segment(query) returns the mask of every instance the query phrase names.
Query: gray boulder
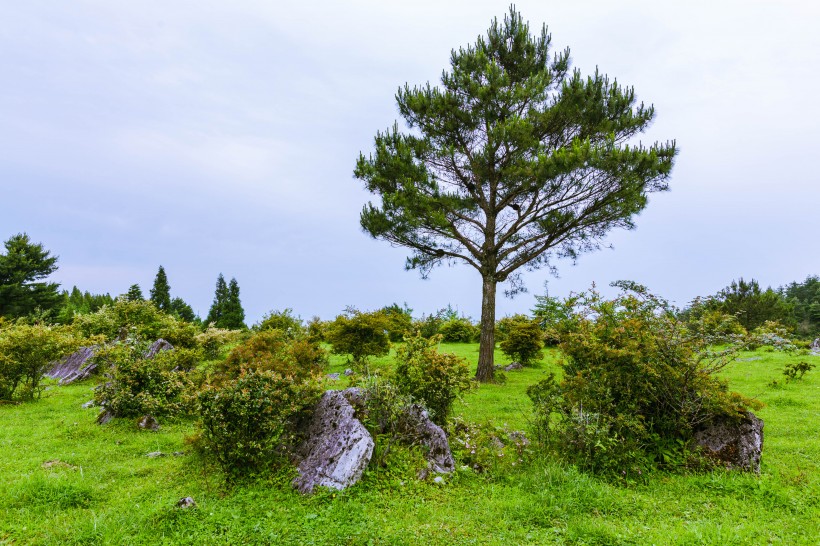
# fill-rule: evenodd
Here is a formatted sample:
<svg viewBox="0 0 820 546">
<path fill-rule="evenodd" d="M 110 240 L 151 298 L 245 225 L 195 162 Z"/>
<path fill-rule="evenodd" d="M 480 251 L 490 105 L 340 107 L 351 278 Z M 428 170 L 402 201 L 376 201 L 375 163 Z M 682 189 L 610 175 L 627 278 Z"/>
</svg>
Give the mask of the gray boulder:
<svg viewBox="0 0 820 546">
<path fill-rule="evenodd" d="M 161 352 L 174 349 L 173 345 L 164 339 L 158 339 L 150 345 L 145 354 L 145 358 L 153 358 Z"/>
<path fill-rule="evenodd" d="M 157 420 L 151 415 L 145 415 L 138 419 L 137 424 L 140 429 L 148 430 L 153 431 L 159 431 L 160 426 Z"/>
<path fill-rule="evenodd" d="M 330 373 L 326 375 L 327 378 L 333 381 L 335 381 L 339 379 L 340 378 L 340 374 L 338 373 Z"/>
<path fill-rule="evenodd" d="M 510 371 L 519 370 L 523 369 L 523 365 L 517 362 L 513 362 L 503 368 L 505 369 L 504 370 L 509 372 Z"/>
<path fill-rule="evenodd" d="M 297 450 L 297 458 L 301 459 L 298 465 L 299 476 L 292 483 L 301 493 L 311 493 L 317 485 L 340 490 L 356 483 L 361 477 L 371 458 L 374 446 L 374 441 L 369 433 L 359 420 L 355 418 L 355 411 L 342 391 L 326 391 L 315 408 L 307 433 L 306 439 Z"/>
<path fill-rule="evenodd" d="M 91 362 L 92 357 L 96 355 L 100 348 L 99 346 L 93 346 L 89 347 L 82 347 L 70 355 L 54 363 L 52 367 L 45 375 L 53 379 L 58 379 L 60 385 L 66 385 L 89 377 L 97 368 L 97 363 Z"/>
<path fill-rule="evenodd" d="M 697 444 L 704 449 L 707 455 L 723 463 L 728 467 L 759 473 L 760 469 L 760 461 L 763 444 L 763 420 L 758 418 L 752 412 L 747 412 L 743 418 L 738 421 L 723 417 L 716 419 L 711 423 L 695 433 L 694 438 Z"/>
<path fill-rule="evenodd" d="M 355 371 L 349 368 L 347 369 L 345 369 L 343 373 L 344 373 L 345 376 L 350 376 L 354 375 Z"/>
<path fill-rule="evenodd" d="M 454 471 L 455 464 L 445 432 L 429 418 L 427 411 L 421 406 L 413 403 L 400 418 L 399 422 L 403 437 L 414 444 L 420 445 L 425 448 L 426 452 L 425 456 L 432 471 L 439 473 L 449 473 Z"/>
</svg>

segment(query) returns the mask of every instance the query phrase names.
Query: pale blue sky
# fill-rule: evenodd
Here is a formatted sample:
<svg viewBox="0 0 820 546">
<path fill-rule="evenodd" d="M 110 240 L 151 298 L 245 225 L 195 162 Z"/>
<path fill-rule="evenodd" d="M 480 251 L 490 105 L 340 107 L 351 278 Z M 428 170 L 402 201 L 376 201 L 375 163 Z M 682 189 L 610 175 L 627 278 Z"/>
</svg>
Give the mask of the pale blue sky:
<svg viewBox="0 0 820 546">
<path fill-rule="evenodd" d="M 117 295 L 136 282 L 147 292 L 160 263 L 166 268 L 173 293 L 206 314 L 218 273 L 237 278 L 250 323 L 270 309 L 290 307 L 306 318 L 316 313 L 328 319 L 351 303 L 365 310 L 404 300 L 420 314 L 450 303 L 477 319 L 480 306 L 480 279 L 466 266 L 438 269 L 426 281 L 403 269 L 405 251 L 366 237 L 358 225 L 358 213 L 369 196 L 351 175 L 357 154 L 370 151 L 374 135 L 398 119 L 394 95 L 400 84 L 436 83 L 452 49 L 469 44 L 509 7 L 506 2 L 251 2 L 48 2 L 28 0 L 0 6 L 0 68 L 4 77 L 0 92 L 0 239 L 24 231 L 60 256 L 57 283 Z M 585 255 L 575 264 L 556 262 L 561 278 L 549 280 L 551 293 L 558 295 L 619 279 L 634 279 L 681 305 L 698 295 L 713 293 L 741 275 L 774 286 L 819 273 L 820 194 L 816 163 L 820 129 L 820 32 L 820 8 L 809 2 L 524 1 L 515 4 L 536 29 L 547 22 L 556 47 L 570 46 L 574 64 L 586 74 L 598 69 L 635 89 L 640 100 L 656 105 L 657 120 L 643 141 L 676 139 L 681 150 L 667 193 L 654 195 L 633 232 L 612 232 L 613 249 Z M 541 270 L 524 276 L 531 293 L 498 303 L 498 315 L 528 310 L 549 273 Z"/>
</svg>

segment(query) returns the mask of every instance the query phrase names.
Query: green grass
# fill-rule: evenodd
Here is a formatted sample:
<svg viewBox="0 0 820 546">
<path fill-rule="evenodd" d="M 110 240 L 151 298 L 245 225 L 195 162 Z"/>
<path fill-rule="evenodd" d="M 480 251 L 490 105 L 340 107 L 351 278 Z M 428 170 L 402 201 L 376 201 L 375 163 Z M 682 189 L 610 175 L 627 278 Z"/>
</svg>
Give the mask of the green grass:
<svg viewBox="0 0 820 546">
<path fill-rule="evenodd" d="M 769 387 L 774 378 L 784 384 L 781 369 L 794 357 L 761 351 L 742 356 L 761 359 L 734 363 L 724 371 L 732 388 L 767 404 L 757 414 L 765 420 L 765 445 L 760 476 L 720 471 L 697 475 L 653 474 L 643 485 L 618 485 L 578 472 L 575 468 L 539 458 L 530 464 L 490 476 L 459 469 L 442 484 L 415 481 L 412 470 L 403 466 L 369 470 L 359 484 L 343 492 L 301 497 L 287 485 L 293 473 L 283 472 L 227 490 L 216 473 L 207 473 L 195 455 L 171 456 L 173 452 L 188 450 L 182 439 L 194 429 L 190 421 L 165 422 L 158 433 L 140 431 L 132 420 L 117 420 L 103 427 L 94 423 L 98 410 L 80 408 L 91 396 L 91 383 L 48 389 L 40 401 L 14 406 L 0 406 L 0 544 L 572 544 L 583 545 L 653 544 L 817 544 L 820 529 L 820 371 L 809 372 L 802 381 Z M 457 405 L 456 413 L 466 419 L 526 429 L 529 409 L 525 388 L 556 369 L 554 352 L 535 367 L 506 374 L 506 385 L 483 385 Z M 444 344 L 442 348 L 463 355 L 476 365 L 477 344 Z M 178 510 L 176 500 L 192 495 L 199 507 Z M 333 356 L 331 371 L 344 371 L 346 359 Z M 164 451 L 168 457 L 147 458 L 151 451 Z M 346 378 L 333 385 L 346 386 Z M 390 356 L 380 360 L 389 366 Z"/>
</svg>

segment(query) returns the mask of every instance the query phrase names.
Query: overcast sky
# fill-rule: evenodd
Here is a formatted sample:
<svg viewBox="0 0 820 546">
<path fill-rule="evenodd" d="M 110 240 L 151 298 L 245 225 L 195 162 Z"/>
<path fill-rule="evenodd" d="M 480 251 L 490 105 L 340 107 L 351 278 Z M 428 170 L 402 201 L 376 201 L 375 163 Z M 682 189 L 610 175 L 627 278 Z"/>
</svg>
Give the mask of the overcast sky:
<svg viewBox="0 0 820 546">
<path fill-rule="evenodd" d="M 60 257 L 54 280 L 67 287 L 119 295 L 138 282 L 147 294 L 159 265 L 164 265 L 173 291 L 204 317 L 212 300 L 217 274 L 237 278 L 249 324 L 271 309 L 292 308 L 305 319 L 315 314 L 330 319 L 349 304 L 366 310 L 405 301 L 420 315 L 450 304 L 477 319 L 480 314 L 480 281 L 468 266 L 439 268 L 426 280 L 403 268 L 407 251 L 370 238 L 361 231 L 357 216 L 369 197 L 352 173 L 358 153 L 371 151 L 375 134 L 399 118 L 394 96 L 399 85 L 437 83 L 453 48 L 469 45 L 509 8 L 507 1 L 353 1 L 339 2 L 223 1 L 60 2 L 29 0 L 0 6 L 0 120 L 0 240 L 22 231 Z M 556 48 L 570 47 L 574 66 L 586 74 L 599 70 L 635 88 L 639 100 L 654 104 L 658 117 L 642 141 L 676 139 L 680 151 L 667 193 L 652 195 L 634 230 L 611 233 L 612 248 L 581 256 L 576 264 L 557 260 L 558 279 L 541 270 L 524 275 L 530 292 L 511 300 L 499 298 L 498 315 L 528 310 L 548 279 L 551 294 L 560 296 L 619 279 L 635 280 L 682 306 L 696 296 L 714 293 L 741 275 L 775 287 L 820 272 L 820 191 L 817 162 L 820 137 L 820 4 L 804 1 L 538 1 L 515 3 L 536 32 L 546 22 Z"/>
</svg>

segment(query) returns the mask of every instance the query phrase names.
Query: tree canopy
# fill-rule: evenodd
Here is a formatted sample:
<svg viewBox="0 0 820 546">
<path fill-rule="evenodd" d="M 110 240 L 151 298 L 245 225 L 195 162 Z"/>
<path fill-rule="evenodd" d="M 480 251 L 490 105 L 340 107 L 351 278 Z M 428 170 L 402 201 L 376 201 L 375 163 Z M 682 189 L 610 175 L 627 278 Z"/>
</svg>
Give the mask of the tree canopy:
<svg viewBox="0 0 820 546">
<path fill-rule="evenodd" d="M 150 300 L 154 302 L 155 306 L 160 310 L 166 312 L 170 312 L 172 303 L 170 293 L 170 288 L 165 270 L 162 265 L 160 265 L 154 281 L 153 287 L 150 291 Z"/>
<path fill-rule="evenodd" d="M 375 136 L 375 151 L 368 156 L 360 154 L 354 173 L 379 200 L 365 205 L 359 221 L 369 235 L 412 250 L 405 266 L 427 275 L 434 266 L 449 262 L 467 263 L 482 275 L 481 345 L 477 378 L 492 380 L 496 284 L 508 281 L 511 294 L 521 289 L 518 269 L 550 266 L 552 258 L 575 258 L 581 253 L 599 248 L 603 237 L 613 228 L 633 228 L 633 217 L 646 206 L 648 193 L 666 190 L 676 151 L 674 142 L 647 146 L 632 142 L 654 119 L 654 108 L 637 102 L 634 89 L 621 86 L 598 72 L 586 78 L 570 67 L 569 49 L 551 54 L 551 39 L 544 25 L 539 36 L 533 36 L 519 13 L 512 9 L 502 22 L 494 19 L 486 36 L 480 36 L 475 44 L 451 52 L 450 71 L 443 71 L 440 87 L 404 85 L 396 95 L 399 111 L 411 131 L 402 133 L 397 125 Z"/>
<path fill-rule="evenodd" d="M 53 310 L 63 301 L 58 291 L 59 284 L 43 281 L 57 269 L 58 256 L 53 256 L 39 243 L 32 243 L 28 235 L 23 232 L 10 237 L 4 244 L 5 253 L 0 255 L 0 317 L 16 318 L 26 316 L 38 309 L 45 312 Z"/>
</svg>

